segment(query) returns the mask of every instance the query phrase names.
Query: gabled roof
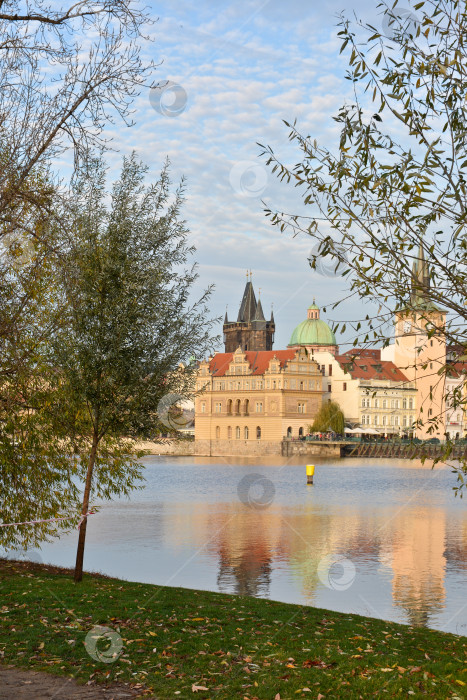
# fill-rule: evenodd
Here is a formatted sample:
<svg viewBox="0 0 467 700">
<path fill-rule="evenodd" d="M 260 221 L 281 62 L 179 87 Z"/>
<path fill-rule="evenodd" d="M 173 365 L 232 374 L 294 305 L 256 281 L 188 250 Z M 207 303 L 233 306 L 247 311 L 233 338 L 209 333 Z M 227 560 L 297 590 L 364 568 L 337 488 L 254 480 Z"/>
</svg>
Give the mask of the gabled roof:
<svg viewBox="0 0 467 700">
<path fill-rule="evenodd" d="M 381 360 L 381 349 L 365 349 L 353 348 L 348 350 L 341 354 L 343 356 L 350 356 L 370 358 L 374 360 Z"/>
<path fill-rule="evenodd" d="M 373 379 L 390 380 L 396 382 L 405 382 L 409 381 L 400 369 L 395 366 L 393 362 L 389 361 L 375 360 L 368 356 L 356 358 L 346 354 L 334 357 L 344 371 L 348 372 L 353 379 Z"/>
<path fill-rule="evenodd" d="M 263 375 L 268 368 L 270 361 L 274 356 L 278 361 L 282 369 L 288 362 L 294 358 L 296 354 L 296 350 L 251 351 L 246 351 L 243 353 L 246 357 L 252 371 L 252 375 Z M 209 366 L 209 370 L 212 376 L 217 377 L 225 376 L 235 353 L 217 353 L 211 360 Z M 228 375 L 235 377 L 236 375 Z"/>
</svg>

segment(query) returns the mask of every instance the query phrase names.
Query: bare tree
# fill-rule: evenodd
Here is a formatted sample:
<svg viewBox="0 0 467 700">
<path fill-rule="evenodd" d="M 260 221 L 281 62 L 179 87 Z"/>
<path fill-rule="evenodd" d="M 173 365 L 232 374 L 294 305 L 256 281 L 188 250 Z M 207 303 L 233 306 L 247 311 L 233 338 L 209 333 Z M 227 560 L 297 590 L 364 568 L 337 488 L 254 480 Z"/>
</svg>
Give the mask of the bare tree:
<svg viewBox="0 0 467 700">
<path fill-rule="evenodd" d="M 91 147 L 104 145 L 103 129 L 106 122 L 113 122 L 116 116 L 131 124 L 132 101 L 153 67 L 152 63 L 144 64 L 140 56 L 144 25 L 150 22 L 148 15 L 132 0 L 86 0 L 57 8 L 39 0 L 33 3 L 16 0 L 0 0 L 0 236 L 21 227 L 29 234 L 34 233 L 28 226 L 28 218 L 37 216 L 36 210 L 52 212 L 51 200 L 41 189 L 38 197 L 28 181 L 33 173 L 37 176 L 52 160 L 67 150 L 72 150 L 75 163 L 83 157 Z"/>
</svg>

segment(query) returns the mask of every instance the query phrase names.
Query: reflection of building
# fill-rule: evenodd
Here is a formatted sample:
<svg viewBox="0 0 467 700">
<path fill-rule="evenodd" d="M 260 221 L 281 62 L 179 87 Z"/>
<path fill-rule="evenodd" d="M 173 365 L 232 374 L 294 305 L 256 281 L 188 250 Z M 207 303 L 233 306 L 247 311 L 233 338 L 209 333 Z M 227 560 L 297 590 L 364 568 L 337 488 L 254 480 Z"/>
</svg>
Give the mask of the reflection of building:
<svg viewBox="0 0 467 700">
<path fill-rule="evenodd" d="M 281 440 L 285 434 L 300 436 L 306 434 L 322 402 L 321 376 L 316 363 L 305 348 L 273 351 L 243 351 L 239 348 L 233 353 L 219 353 L 209 360 L 200 363 L 196 389 L 203 392 L 196 397 L 195 450 L 198 454 L 280 454 Z"/>
<path fill-rule="evenodd" d="M 273 312 L 269 321 L 265 319 L 260 299 L 256 300 L 250 274 L 250 278 L 247 282 L 236 322 L 229 322 L 227 312 L 226 313 L 223 327 L 225 352 L 233 352 L 239 347 L 245 351 L 263 351 L 272 350 L 273 346 L 275 328 Z"/>
<path fill-rule="evenodd" d="M 428 507 L 424 509 L 419 509 L 414 512 L 402 512 L 396 520 L 391 544 L 391 563 L 393 571 L 393 599 L 395 604 L 405 609 L 409 623 L 414 626 L 425 626 L 437 611 L 443 608 L 445 603 L 445 592 L 444 583 L 446 564 L 445 556 L 446 526 L 444 513 Z"/>
</svg>

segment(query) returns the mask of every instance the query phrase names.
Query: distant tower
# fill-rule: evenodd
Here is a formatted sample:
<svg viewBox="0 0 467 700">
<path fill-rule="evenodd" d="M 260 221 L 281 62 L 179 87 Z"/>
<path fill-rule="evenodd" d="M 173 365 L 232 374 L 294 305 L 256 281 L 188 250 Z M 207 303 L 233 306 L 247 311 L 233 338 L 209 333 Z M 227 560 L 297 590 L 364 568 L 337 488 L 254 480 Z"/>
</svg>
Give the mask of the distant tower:
<svg viewBox="0 0 467 700">
<path fill-rule="evenodd" d="M 243 351 L 255 351 L 272 350 L 274 339 L 275 325 L 272 311 L 270 321 L 266 321 L 262 307 L 261 300 L 256 298 L 251 280 L 252 275 L 247 273 L 247 281 L 236 322 L 229 322 L 226 311 L 223 328 L 225 352 L 234 352 L 240 346 Z"/>
<path fill-rule="evenodd" d="M 428 293 L 430 286 L 430 271 L 425 259 L 422 245 L 420 245 L 418 256 L 413 265 L 411 299 L 411 309 L 397 311 L 395 319 L 395 344 L 390 347 L 394 355 L 394 363 L 400 368 L 410 381 L 415 383 L 417 390 L 417 409 L 414 413 L 416 418 L 420 418 L 424 423 L 423 427 L 416 430 L 417 437 L 426 438 L 435 436 L 443 438 L 445 405 L 444 398 L 444 377 L 442 370 L 446 361 L 446 343 L 444 333 L 446 312 L 438 308 L 430 299 Z M 440 418 L 439 424 L 433 434 L 428 431 L 430 419 Z M 436 331 L 429 337 L 430 331 Z"/>
</svg>

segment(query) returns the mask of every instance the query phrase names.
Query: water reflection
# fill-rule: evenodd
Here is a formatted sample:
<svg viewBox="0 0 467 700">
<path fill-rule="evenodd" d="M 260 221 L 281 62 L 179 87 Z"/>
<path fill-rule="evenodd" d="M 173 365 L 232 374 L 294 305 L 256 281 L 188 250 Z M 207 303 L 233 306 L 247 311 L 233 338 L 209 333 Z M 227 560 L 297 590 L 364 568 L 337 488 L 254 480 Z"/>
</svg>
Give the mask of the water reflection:
<svg viewBox="0 0 467 700">
<path fill-rule="evenodd" d="M 203 588 L 250 596 L 259 596 L 396 620 L 418 626 L 427 625 L 463 634 L 467 633 L 467 611 L 464 603 L 467 565 L 467 521 L 464 502 L 452 496 L 452 476 L 448 468 L 435 473 L 420 464 L 370 461 L 357 465 L 351 460 L 321 466 L 314 487 L 304 485 L 304 467 L 299 464 L 236 464 L 234 468 L 208 460 L 151 458 L 147 462 L 147 488 L 129 502 L 119 502 L 104 506 L 99 516 L 99 527 L 90 528 L 86 567 L 133 579 L 161 584 Z M 238 500 L 237 486 L 243 475 L 260 470 L 273 481 L 276 495 L 269 508 L 255 508 Z M 58 544 L 45 546 L 43 559 L 60 563 L 69 540 L 64 536 Z"/>
</svg>

